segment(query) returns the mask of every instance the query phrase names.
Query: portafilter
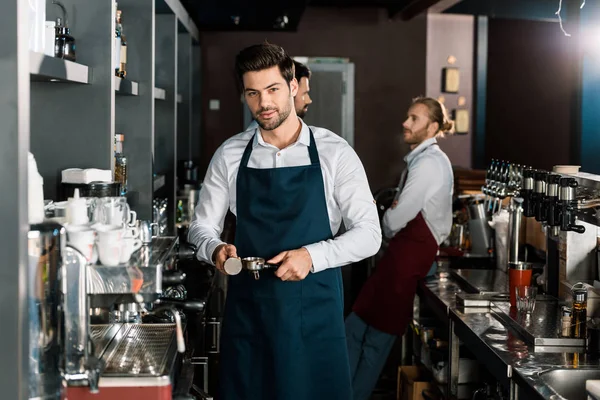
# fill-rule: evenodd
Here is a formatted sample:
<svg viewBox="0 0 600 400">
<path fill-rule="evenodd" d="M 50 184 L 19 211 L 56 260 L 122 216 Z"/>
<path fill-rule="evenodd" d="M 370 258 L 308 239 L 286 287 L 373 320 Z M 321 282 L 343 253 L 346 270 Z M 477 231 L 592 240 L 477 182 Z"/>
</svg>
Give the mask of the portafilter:
<svg viewBox="0 0 600 400">
<path fill-rule="evenodd" d="M 264 259 L 259 257 L 247 257 L 243 258 L 230 258 L 226 260 L 224 264 L 224 268 L 225 272 L 229 275 L 236 275 L 240 273 L 243 268 L 253 273 L 254 276 L 257 281 L 260 277 L 259 272 L 265 269 L 276 269 L 280 266 L 277 264 L 272 264 L 266 263 Z"/>
</svg>

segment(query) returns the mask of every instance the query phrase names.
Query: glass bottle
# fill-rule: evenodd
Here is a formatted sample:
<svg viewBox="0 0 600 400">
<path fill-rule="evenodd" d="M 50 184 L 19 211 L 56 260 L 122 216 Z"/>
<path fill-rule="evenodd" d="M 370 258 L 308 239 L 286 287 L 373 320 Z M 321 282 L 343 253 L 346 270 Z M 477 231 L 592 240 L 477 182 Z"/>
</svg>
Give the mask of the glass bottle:
<svg viewBox="0 0 600 400">
<path fill-rule="evenodd" d="M 122 17 L 122 12 L 119 12 L 119 22 L 121 41 L 121 45 L 118 51 L 120 51 L 120 61 L 118 73 L 118 76 L 122 78 L 126 77 L 127 52 L 127 42 L 126 37 L 123 30 Z"/>
<path fill-rule="evenodd" d="M 587 308 L 587 290 L 583 289 L 577 289 L 573 291 L 572 325 L 571 332 L 571 337 L 576 338 L 586 338 L 586 330 Z"/>
<path fill-rule="evenodd" d="M 121 195 L 124 196 L 127 192 L 127 159 L 123 153 L 124 134 L 116 134 L 115 137 L 114 161 L 115 165 L 114 170 L 114 181 L 121 184 Z"/>
<path fill-rule="evenodd" d="M 115 75 L 119 76 L 120 67 L 121 59 L 120 60 L 121 52 L 122 39 L 121 35 L 122 33 L 121 18 L 121 10 L 116 9 L 117 5 L 115 2 L 115 13 L 116 19 L 115 23 L 114 54 L 114 65 Z"/>
</svg>

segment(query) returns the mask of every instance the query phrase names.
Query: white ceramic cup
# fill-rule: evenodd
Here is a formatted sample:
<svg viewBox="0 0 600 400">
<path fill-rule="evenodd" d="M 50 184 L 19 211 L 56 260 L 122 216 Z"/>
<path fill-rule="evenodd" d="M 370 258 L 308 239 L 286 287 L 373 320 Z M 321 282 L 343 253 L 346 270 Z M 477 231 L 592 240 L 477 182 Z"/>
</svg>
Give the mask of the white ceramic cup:
<svg viewBox="0 0 600 400">
<path fill-rule="evenodd" d="M 135 227 L 128 226 L 126 227 L 125 228 L 125 237 L 130 238 L 136 239 L 140 237 L 140 233 L 139 228 Z"/>
<path fill-rule="evenodd" d="M 122 241 L 122 250 L 120 259 L 120 263 L 127 263 L 131 257 L 134 252 L 142 247 L 142 243 L 139 238 L 131 237 L 124 237 Z"/>
<path fill-rule="evenodd" d="M 79 251 L 84 255 L 88 262 L 93 263 L 94 261 L 94 247 L 96 239 L 96 231 L 87 225 L 73 225 L 66 228 L 67 232 L 68 244 L 70 245 Z"/>
<path fill-rule="evenodd" d="M 125 232 L 121 225 L 110 225 L 96 224 L 95 227 L 98 235 L 98 239 L 97 243 L 99 259 L 101 264 L 107 266 L 115 266 L 119 265 L 121 257 L 123 245 L 123 240 L 125 236 Z"/>
<path fill-rule="evenodd" d="M 113 225 L 118 225 L 123 224 L 129 226 L 134 226 L 137 219 L 137 215 L 135 211 L 131 211 L 125 197 L 106 197 L 97 199 L 97 200 L 94 210 L 94 222 Z"/>
</svg>

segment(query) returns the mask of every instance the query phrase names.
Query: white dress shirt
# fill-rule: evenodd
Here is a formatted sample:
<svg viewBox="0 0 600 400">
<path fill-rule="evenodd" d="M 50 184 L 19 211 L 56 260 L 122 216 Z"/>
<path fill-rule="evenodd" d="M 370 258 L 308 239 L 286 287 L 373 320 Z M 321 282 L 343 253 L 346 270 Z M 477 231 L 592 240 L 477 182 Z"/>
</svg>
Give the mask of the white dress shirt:
<svg viewBox="0 0 600 400">
<path fill-rule="evenodd" d="M 395 208 L 389 208 L 384 215 L 382 223 L 385 236 L 390 238 L 394 236 L 421 212 L 428 227 L 439 245 L 443 242 L 450 233 L 452 222 L 453 173 L 451 164 L 447 156 L 439 147 L 435 138 L 431 138 L 421 143 L 408 154 L 404 159 L 408 165 L 400 183 L 400 191 L 397 199 L 398 203 Z"/>
<path fill-rule="evenodd" d="M 338 267 L 367 258 L 378 251 L 381 241 L 381 231 L 376 207 L 362 163 L 350 145 L 339 136 L 323 128 L 311 127 L 319 154 L 330 226 L 332 233 L 336 235 L 343 220 L 346 231 L 332 239 L 304 246 L 310 254 L 313 262 L 313 272 L 318 272 L 328 268 Z M 198 247 L 198 258 L 212 264 L 212 255 L 217 246 L 223 243 L 220 238 L 227 209 L 236 215 L 236 182 L 241 158 L 248 143 L 255 134 L 252 152 L 247 167 L 263 169 L 310 165 L 308 149 L 310 142 L 309 127 L 300 119 L 302 126 L 298 140 L 286 148 L 281 150 L 263 140 L 259 129 L 247 130 L 225 141 L 216 151 L 208 168 L 199 196 L 199 200 L 187 239 Z"/>
</svg>

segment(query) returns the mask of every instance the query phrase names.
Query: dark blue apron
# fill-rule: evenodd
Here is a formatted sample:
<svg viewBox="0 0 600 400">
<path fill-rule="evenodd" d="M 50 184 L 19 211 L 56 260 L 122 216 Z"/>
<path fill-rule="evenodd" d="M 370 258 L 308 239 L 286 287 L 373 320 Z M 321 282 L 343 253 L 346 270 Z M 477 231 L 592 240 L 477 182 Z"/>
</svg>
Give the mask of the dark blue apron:
<svg viewBox="0 0 600 400">
<path fill-rule="evenodd" d="M 351 400 L 351 382 L 343 317 L 343 294 L 340 268 L 333 268 L 309 275 L 299 282 L 281 281 L 272 270 L 261 272 L 259 281 L 246 271 L 230 277 L 222 332 L 219 386 L 219 400 L 337 400 Z M 268 260 L 282 251 L 298 249 L 303 246 L 332 238 L 327 209 L 321 168 L 314 138 L 311 130 L 309 152 L 311 164 L 304 166 L 264 169 L 254 169 L 247 166 L 253 148 L 254 136 L 248 144 L 241 161 L 237 179 L 237 221 L 235 243 L 239 257 L 261 257 Z"/>
</svg>

